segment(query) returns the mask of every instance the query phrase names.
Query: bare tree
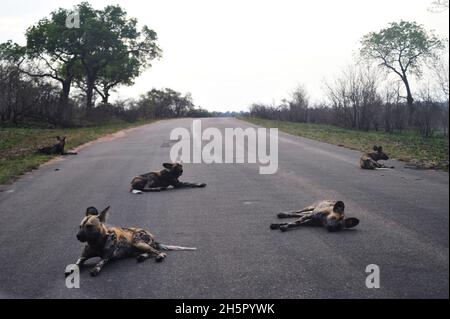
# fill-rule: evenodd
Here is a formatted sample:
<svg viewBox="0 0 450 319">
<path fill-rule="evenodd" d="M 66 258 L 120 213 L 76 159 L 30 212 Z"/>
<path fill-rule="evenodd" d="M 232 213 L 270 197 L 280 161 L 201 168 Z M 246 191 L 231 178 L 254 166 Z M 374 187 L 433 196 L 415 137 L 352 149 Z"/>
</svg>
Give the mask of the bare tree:
<svg viewBox="0 0 450 319">
<path fill-rule="evenodd" d="M 433 13 L 441 13 L 449 9 L 449 0 L 436 0 L 431 3 L 431 5 L 428 10 L 429 11 Z"/>
<path fill-rule="evenodd" d="M 448 48 L 449 44 L 447 39 L 445 46 L 447 50 L 443 50 L 444 54 L 437 56 L 433 63 L 431 67 L 432 75 L 434 75 L 437 84 L 441 92 L 443 99 L 448 102 L 449 100 L 449 61 Z"/>
<path fill-rule="evenodd" d="M 291 93 L 291 99 L 287 101 L 287 107 L 289 111 L 290 120 L 297 122 L 308 122 L 308 117 L 309 97 L 307 92 L 304 86 L 300 85 Z"/>
<path fill-rule="evenodd" d="M 377 108 L 382 104 L 382 100 L 378 92 L 378 76 L 371 68 L 365 67 L 351 66 L 346 70 L 335 80 L 334 84 L 326 84 L 327 95 L 335 112 L 338 125 L 346 127 L 368 130 L 373 126 L 378 130 L 379 122 L 374 118 L 377 113 Z"/>
<path fill-rule="evenodd" d="M 420 78 L 422 74 L 422 66 L 436 57 L 436 53 L 442 48 L 442 42 L 432 33 L 427 31 L 420 25 L 414 22 L 402 21 L 398 23 L 391 23 L 388 27 L 383 29 L 378 32 L 372 32 L 364 36 L 362 40 L 361 55 L 364 58 L 379 62 L 379 66 L 388 70 L 399 76 L 403 83 L 407 94 L 406 98 L 409 109 L 409 123 L 411 126 L 414 108 L 413 105 L 414 100 L 409 78 L 410 73 Z"/>
</svg>

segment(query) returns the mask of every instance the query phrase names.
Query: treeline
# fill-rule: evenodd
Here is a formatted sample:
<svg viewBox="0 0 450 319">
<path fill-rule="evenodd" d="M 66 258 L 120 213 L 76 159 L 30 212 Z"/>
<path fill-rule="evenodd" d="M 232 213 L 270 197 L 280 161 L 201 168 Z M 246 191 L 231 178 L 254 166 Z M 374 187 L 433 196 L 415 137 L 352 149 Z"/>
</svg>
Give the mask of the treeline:
<svg viewBox="0 0 450 319">
<path fill-rule="evenodd" d="M 382 89 L 379 82 L 362 78 L 354 73 L 347 73 L 332 84 L 327 84 L 326 91 L 327 101 L 312 105 L 305 89 L 301 87 L 295 90 L 289 99 L 284 99 L 279 105 L 268 105 L 260 103 L 253 104 L 250 108 L 250 116 L 274 120 L 332 125 L 341 127 L 366 131 L 372 130 L 383 131 L 390 133 L 401 132 L 407 129 L 414 129 L 424 136 L 432 136 L 435 132 L 448 137 L 449 127 L 449 102 L 438 98 L 430 89 L 423 89 L 413 103 L 412 108 L 407 104 L 402 96 L 398 83 L 394 83 L 389 87 Z"/>
<path fill-rule="evenodd" d="M 279 105 L 253 104 L 250 108 L 250 116 L 285 121 L 328 124 L 359 130 L 382 130 L 391 133 L 413 128 L 425 137 L 438 133 L 448 136 L 449 124 L 449 82 L 448 49 L 444 42 L 415 22 L 403 22 L 393 23 L 383 30 L 366 35 L 361 42 L 361 53 L 359 61 L 341 73 L 334 81 L 326 83 L 324 91 L 325 101 L 312 105 L 304 87 L 297 88 L 288 99 L 284 99 Z M 427 81 L 418 89 L 413 91 L 410 80 L 411 75 L 420 81 L 426 73 Z"/>
<path fill-rule="evenodd" d="M 120 85 L 132 85 L 135 79 L 151 66 L 152 61 L 161 57 L 162 51 L 158 46 L 156 32 L 146 26 L 138 29 L 136 19 L 127 17 L 127 13 L 119 6 L 107 6 L 101 10 L 94 9 L 89 3 L 83 2 L 71 10 L 60 8 L 27 29 L 25 34 L 27 43 L 23 46 L 11 41 L 0 44 L 0 125 L 11 124 L 18 125 L 29 122 L 57 126 L 68 126 L 81 125 L 114 119 L 132 120 L 141 119 L 186 116 L 207 116 L 207 111 L 194 107 L 192 97 L 169 89 L 153 89 L 135 101 L 117 101 L 111 104 L 110 95 Z"/>
<path fill-rule="evenodd" d="M 99 97 L 94 95 L 94 100 L 99 100 L 88 113 L 86 107 L 86 96 L 81 92 L 73 93 L 65 105 L 64 112 L 64 123 L 60 122 L 61 100 L 61 88 L 47 79 L 30 77 L 22 73 L 15 65 L 7 64 L 0 64 L 0 125 L 18 125 L 29 124 L 49 126 L 80 126 L 108 122 L 118 120 L 129 121 L 181 117 L 206 117 L 211 115 L 208 111 L 195 106 L 191 95 L 178 92 L 168 88 L 160 89 L 153 89 L 136 99 L 122 100 L 106 103 L 101 101 Z"/>
</svg>

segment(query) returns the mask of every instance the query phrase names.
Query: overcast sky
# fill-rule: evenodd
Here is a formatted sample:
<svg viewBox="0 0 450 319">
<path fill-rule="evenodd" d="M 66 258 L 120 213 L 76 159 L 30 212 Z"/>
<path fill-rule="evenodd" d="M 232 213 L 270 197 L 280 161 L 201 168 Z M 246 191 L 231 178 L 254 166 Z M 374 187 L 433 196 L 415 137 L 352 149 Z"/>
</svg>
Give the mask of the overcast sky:
<svg viewBox="0 0 450 319">
<path fill-rule="evenodd" d="M 321 0 L 297 1 L 203 0 L 136 0 L 114 1 L 90 0 L 94 8 L 101 8 L 108 4 L 120 4 L 131 17 L 136 17 L 141 25 L 146 24 L 158 33 L 160 47 L 164 50 L 163 59 L 153 62 L 153 67 L 144 73 L 132 87 L 123 87 L 118 90 L 118 96 L 122 98 L 136 97 L 154 87 L 158 88 L 167 87 L 183 92 L 191 92 L 196 104 L 208 109 L 218 111 L 246 109 L 252 102 L 277 103 L 301 83 L 305 86 L 314 101 L 323 100 L 323 84 L 325 79 L 330 80 L 354 59 L 360 38 L 366 33 L 384 28 L 389 22 L 404 20 L 416 21 L 435 31 L 440 36 L 448 37 L 449 20 L 448 13 L 434 14 L 427 10 L 433 0 Z M 41 0 L 0 0 L 0 42 L 11 39 L 24 45 L 24 30 L 60 6 L 70 8 L 81 1 Z"/>
</svg>

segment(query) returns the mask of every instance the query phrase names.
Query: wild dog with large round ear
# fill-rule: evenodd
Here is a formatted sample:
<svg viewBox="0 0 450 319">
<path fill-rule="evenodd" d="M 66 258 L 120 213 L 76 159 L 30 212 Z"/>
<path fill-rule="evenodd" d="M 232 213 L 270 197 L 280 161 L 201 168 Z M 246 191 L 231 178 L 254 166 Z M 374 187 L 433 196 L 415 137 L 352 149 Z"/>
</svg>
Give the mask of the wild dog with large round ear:
<svg viewBox="0 0 450 319">
<path fill-rule="evenodd" d="M 142 228 L 133 228 L 111 227 L 105 225 L 107 217 L 110 207 L 108 206 L 99 213 L 96 207 L 91 207 L 87 208 L 85 215 L 80 224 L 76 238 L 81 242 L 86 244 L 80 257 L 75 264 L 81 268 L 86 260 L 96 257 L 100 257 L 100 261 L 91 270 L 91 275 L 96 276 L 109 261 L 130 257 L 136 257 L 139 263 L 151 257 L 155 257 L 156 261 L 163 261 L 166 256 L 161 250 L 196 250 L 196 248 L 185 247 L 164 245 L 156 242 L 153 235 L 148 231 Z"/>
<path fill-rule="evenodd" d="M 319 226 L 324 227 L 329 231 L 336 231 L 348 228 L 356 227 L 359 223 L 358 218 L 345 218 L 345 204 L 341 201 L 332 201 L 326 200 L 314 204 L 298 211 L 290 212 L 284 212 L 277 214 L 278 218 L 297 218 L 296 221 L 289 223 L 275 223 L 270 226 L 271 229 L 280 229 L 281 231 L 285 231 L 302 226 Z"/>
<path fill-rule="evenodd" d="M 160 191 L 165 190 L 169 187 L 178 188 L 202 188 L 207 185 L 204 183 L 195 183 L 183 182 L 179 180 L 179 179 L 183 172 L 183 168 L 182 164 L 178 163 L 164 163 L 163 165 L 164 169 L 158 172 L 152 172 L 140 175 L 133 178 L 131 185 L 130 192 L 136 191 L 147 192 L 156 192 Z"/>
<path fill-rule="evenodd" d="M 384 152 L 382 146 L 373 145 L 373 152 L 366 153 L 361 156 L 360 161 L 360 167 L 363 169 L 392 169 L 395 167 L 388 167 L 378 162 L 378 161 L 383 160 L 388 160 L 389 156 Z"/>
</svg>

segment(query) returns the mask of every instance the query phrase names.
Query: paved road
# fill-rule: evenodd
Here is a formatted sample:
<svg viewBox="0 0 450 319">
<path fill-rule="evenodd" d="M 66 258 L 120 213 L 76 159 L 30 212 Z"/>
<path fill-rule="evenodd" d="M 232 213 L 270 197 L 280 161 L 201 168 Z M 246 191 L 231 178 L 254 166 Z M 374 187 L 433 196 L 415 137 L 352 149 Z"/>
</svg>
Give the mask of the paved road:
<svg viewBox="0 0 450 319">
<path fill-rule="evenodd" d="M 97 142 L 82 149 L 80 155 L 53 162 L 22 178 L 0 194 L 0 297 L 67 298 L 101 298 L 106 297 L 163 298 L 398 298 L 449 297 L 449 174 L 441 172 L 408 170 L 399 162 L 391 161 L 397 168 L 392 171 L 363 171 L 358 168 L 358 152 L 280 133 L 279 144 L 279 171 L 273 175 L 259 175 L 257 164 L 185 164 L 184 180 L 209 183 L 206 189 L 177 190 L 141 195 L 128 194 L 129 180 L 137 173 L 160 169 L 161 163 L 169 159 L 169 132 L 175 127 L 190 127 L 192 120 L 181 119 L 160 122 L 133 130 L 114 139 Z M 148 227 L 160 242 L 199 247 L 196 252 L 170 252 L 164 263 L 156 263 L 150 260 L 140 265 L 133 258 L 109 264 L 98 278 L 91 278 L 86 271 L 82 272 L 80 289 L 66 289 L 63 273 L 66 265 L 76 260 L 83 246 L 74 238 L 85 208 L 92 205 L 100 208 L 111 204 L 110 224 Z M 359 218 L 362 222 L 355 230 L 329 234 L 324 229 L 304 228 L 285 233 L 268 230 L 278 211 L 296 209 L 324 197 L 345 200 L 348 214 Z M 365 267 L 376 263 L 381 269 L 381 289 L 367 289 L 365 285 Z M 203 127 L 245 127 L 250 125 L 234 119 L 204 119 Z"/>
</svg>

